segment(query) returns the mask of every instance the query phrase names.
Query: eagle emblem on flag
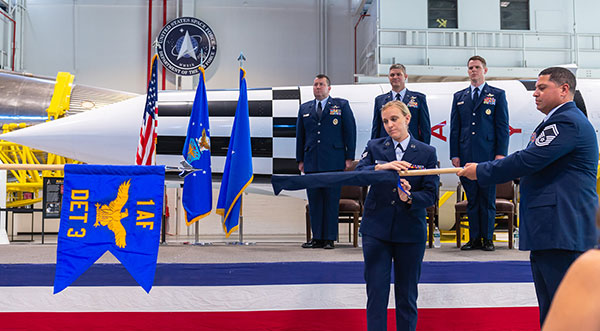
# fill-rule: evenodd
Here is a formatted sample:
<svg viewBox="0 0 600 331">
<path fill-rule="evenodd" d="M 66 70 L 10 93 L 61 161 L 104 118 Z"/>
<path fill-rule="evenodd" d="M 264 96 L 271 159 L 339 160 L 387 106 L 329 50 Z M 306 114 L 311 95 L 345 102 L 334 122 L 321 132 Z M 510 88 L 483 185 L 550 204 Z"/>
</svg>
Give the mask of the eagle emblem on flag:
<svg viewBox="0 0 600 331">
<path fill-rule="evenodd" d="M 128 216 L 128 209 L 125 209 L 124 212 L 121 211 L 127 202 L 129 194 L 130 182 L 132 180 L 127 180 L 120 185 L 118 190 L 117 197 L 107 205 L 100 205 L 100 203 L 96 203 L 96 221 L 93 227 L 106 226 L 114 233 L 115 239 L 115 244 L 121 248 L 126 248 L 126 231 L 120 221 Z"/>
<path fill-rule="evenodd" d="M 199 160 L 201 155 L 204 151 L 210 151 L 210 139 L 206 133 L 206 129 L 203 129 L 201 139 L 190 139 L 190 143 L 188 149 L 187 163 L 190 163 L 196 160 Z"/>
</svg>

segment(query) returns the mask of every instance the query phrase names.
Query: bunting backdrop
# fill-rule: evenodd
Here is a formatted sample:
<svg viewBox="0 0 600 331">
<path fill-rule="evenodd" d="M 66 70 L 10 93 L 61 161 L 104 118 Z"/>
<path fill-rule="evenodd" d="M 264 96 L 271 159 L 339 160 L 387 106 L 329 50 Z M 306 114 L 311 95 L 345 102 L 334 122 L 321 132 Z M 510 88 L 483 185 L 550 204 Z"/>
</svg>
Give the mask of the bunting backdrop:
<svg viewBox="0 0 600 331">
<path fill-rule="evenodd" d="M 266 263 L 157 264 L 155 286 L 147 295 L 127 273 L 123 266 L 116 264 L 95 264 L 67 290 L 52 296 L 54 264 L 0 264 L 0 329 L 65 330 L 79 326 L 81 330 L 108 329 L 246 330 L 299 330 L 366 331 L 366 292 L 363 274 L 363 261 L 349 262 L 290 262 Z M 439 331 L 478 330 L 482 331 L 539 330 L 539 316 L 529 261 L 491 261 L 487 262 L 423 262 L 418 302 L 419 316 L 417 330 Z M 388 314 L 388 330 L 395 330 L 393 289 Z"/>
</svg>

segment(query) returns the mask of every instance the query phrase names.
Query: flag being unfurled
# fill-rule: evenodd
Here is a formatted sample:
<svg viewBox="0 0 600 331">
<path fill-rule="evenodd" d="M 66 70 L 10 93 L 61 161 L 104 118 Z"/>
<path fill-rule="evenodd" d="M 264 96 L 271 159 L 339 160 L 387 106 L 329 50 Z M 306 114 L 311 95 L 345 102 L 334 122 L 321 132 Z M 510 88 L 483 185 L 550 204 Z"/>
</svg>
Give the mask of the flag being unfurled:
<svg viewBox="0 0 600 331">
<path fill-rule="evenodd" d="M 60 292 L 71 284 L 108 250 L 119 260 L 137 282 L 147 292 L 151 290 L 154 281 L 161 227 L 163 208 L 164 177 L 165 171 L 164 166 L 115 166 L 93 165 L 74 165 L 66 164 L 65 169 L 64 190 L 58 238 L 54 293 Z M 105 282 L 109 284 L 111 280 L 106 278 Z"/>
<path fill-rule="evenodd" d="M 189 121 L 186 139 L 183 150 L 183 156 L 187 163 L 197 170 L 186 176 L 184 180 L 182 203 L 185 211 L 186 223 L 189 225 L 210 214 L 212 207 L 212 189 L 211 166 L 210 137 L 208 105 L 205 81 L 205 74 L 204 69 L 200 67 L 200 77 Z"/>
<path fill-rule="evenodd" d="M 157 85 L 157 60 L 158 56 L 154 55 L 152 62 L 150 80 L 148 84 L 147 97 L 146 102 L 137 150 L 136 159 L 136 165 L 149 165 L 153 164 L 153 159 L 157 134 L 156 130 L 158 123 L 157 98 L 158 100 Z"/>
<path fill-rule="evenodd" d="M 239 96 L 226 159 L 220 192 L 217 204 L 217 214 L 223 216 L 223 227 L 227 237 L 238 228 L 242 193 L 253 180 L 252 155 L 250 135 L 249 114 L 246 80 L 245 79 L 245 70 L 240 67 L 240 87 Z"/>
</svg>

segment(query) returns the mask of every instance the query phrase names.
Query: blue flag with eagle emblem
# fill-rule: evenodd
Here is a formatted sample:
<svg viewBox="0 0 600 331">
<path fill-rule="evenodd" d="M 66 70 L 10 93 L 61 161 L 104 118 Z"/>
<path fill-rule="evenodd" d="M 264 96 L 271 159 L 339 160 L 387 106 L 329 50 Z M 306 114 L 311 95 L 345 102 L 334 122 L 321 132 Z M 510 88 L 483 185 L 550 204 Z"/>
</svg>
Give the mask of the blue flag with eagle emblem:
<svg viewBox="0 0 600 331">
<path fill-rule="evenodd" d="M 161 166 L 122 166 L 76 165 L 66 164 L 65 169 L 64 189 L 57 248 L 56 269 L 54 285 L 54 294 L 58 293 L 70 285 L 108 250 L 119 260 L 143 289 L 149 292 L 154 281 L 163 209 L 164 183 L 165 169 Z"/>
<path fill-rule="evenodd" d="M 184 181 L 182 201 L 185 212 L 186 224 L 189 225 L 209 215 L 212 208 L 212 188 L 211 165 L 210 139 L 209 118 L 207 96 L 205 82 L 205 70 L 200 66 L 200 77 L 189 121 L 186 139 L 183 150 L 183 156 L 187 163 L 197 170 L 192 173 L 184 177 Z"/>
<path fill-rule="evenodd" d="M 245 77 L 246 71 L 240 67 L 240 87 L 239 96 L 226 159 L 220 191 L 218 199 L 216 213 L 223 216 L 223 227 L 227 238 L 234 231 L 238 229 L 240 208 L 241 204 L 241 195 L 253 179 L 252 155 L 250 134 L 249 113 L 246 82 Z"/>
</svg>

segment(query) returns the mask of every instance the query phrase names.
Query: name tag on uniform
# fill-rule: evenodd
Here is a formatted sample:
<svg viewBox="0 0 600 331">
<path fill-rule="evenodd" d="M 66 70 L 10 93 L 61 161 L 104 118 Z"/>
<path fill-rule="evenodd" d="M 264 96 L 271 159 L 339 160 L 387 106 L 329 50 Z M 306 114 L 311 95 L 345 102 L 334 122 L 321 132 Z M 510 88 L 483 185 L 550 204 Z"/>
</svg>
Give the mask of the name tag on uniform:
<svg viewBox="0 0 600 331">
<path fill-rule="evenodd" d="M 464 104 L 464 101 L 461 101 L 457 103 L 457 106 L 460 105 Z"/>
<path fill-rule="evenodd" d="M 307 117 L 310 116 L 310 113 L 305 113 L 307 114 L 303 114 L 303 117 Z"/>
<path fill-rule="evenodd" d="M 375 162 L 376 166 L 378 164 L 384 164 L 388 163 L 388 161 L 380 160 L 376 160 Z"/>
</svg>

